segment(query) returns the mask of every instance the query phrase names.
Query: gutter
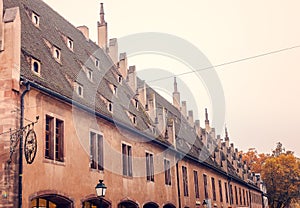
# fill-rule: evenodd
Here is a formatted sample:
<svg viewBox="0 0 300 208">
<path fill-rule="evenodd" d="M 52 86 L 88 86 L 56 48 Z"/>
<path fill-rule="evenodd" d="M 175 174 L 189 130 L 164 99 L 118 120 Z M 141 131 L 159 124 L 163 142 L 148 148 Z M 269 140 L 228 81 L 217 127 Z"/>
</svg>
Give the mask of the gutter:
<svg viewBox="0 0 300 208">
<path fill-rule="evenodd" d="M 257 190 L 257 191 L 261 191 L 259 189 L 254 186 L 251 185 L 240 179 L 230 175 L 224 171 L 219 169 L 214 166 L 211 165 L 204 161 L 200 162 L 197 158 L 191 156 L 185 153 L 183 153 L 174 148 L 174 147 L 166 145 L 166 144 L 146 134 L 119 121 L 117 121 L 107 116 L 95 111 L 92 109 L 78 102 L 73 100 L 70 98 L 60 94 L 52 90 L 42 86 L 34 82 L 28 80 L 29 85 L 34 88 L 39 90 L 50 95 L 66 102 L 67 103 L 71 104 L 87 112 L 95 115 L 98 117 L 108 121 L 117 125 L 138 135 L 150 140 L 151 141 L 155 143 L 171 150 L 180 156 L 183 156 L 180 158 L 186 158 L 201 164 L 216 171 L 217 172 L 225 176 L 235 180 L 247 186 Z M 23 77 L 21 77 L 21 79 L 26 79 Z"/>
<path fill-rule="evenodd" d="M 22 187 L 23 161 L 23 134 L 20 135 L 19 148 L 19 173 L 18 180 L 19 178 L 18 185 L 18 207 L 21 208 L 22 208 Z M 23 92 L 20 97 L 20 129 L 23 129 L 24 125 L 24 98 L 26 94 L 30 91 L 30 82 L 29 82 L 26 80 L 25 80 L 20 83 L 26 86 L 26 88 Z"/>
</svg>

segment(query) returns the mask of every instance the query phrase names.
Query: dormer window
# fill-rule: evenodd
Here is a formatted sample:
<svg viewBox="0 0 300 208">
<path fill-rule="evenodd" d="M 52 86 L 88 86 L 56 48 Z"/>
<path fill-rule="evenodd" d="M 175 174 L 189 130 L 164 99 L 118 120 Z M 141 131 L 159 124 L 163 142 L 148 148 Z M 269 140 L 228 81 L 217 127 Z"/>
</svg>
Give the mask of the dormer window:
<svg viewBox="0 0 300 208">
<path fill-rule="evenodd" d="M 113 106 L 112 102 L 109 102 L 108 100 L 108 108 L 109 112 L 112 112 L 113 110 Z"/>
<path fill-rule="evenodd" d="M 98 69 L 99 68 L 100 62 L 96 57 L 95 59 L 95 65 Z"/>
<path fill-rule="evenodd" d="M 122 76 L 120 74 L 118 77 L 118 82 L 121 83 L 122 81 Z"/>
<path fill-rule="evenodd" d="M 73 40 L 72 40 L 69 38 L 67 38 L 67 45 L 69 49 L 73 51 Z"/>
<path fill-rule="evenodd" d="M 88 68 L 86 73 L 89 80 L 92 81 L 92 77 L 93 79 L 92 75 L 92 71 L 89 69 Z"/>
<path fill-rule="evenodd" d="M 136 98 L 134 101 L 136 109 L 138 109 L 138 100 Z"/>
<path fill-rule="evenodd" d="M 40 75 L 40 71 L 41 65 L 39 61 L 33 58 L 31 60 L 31 69 L 35 74 Z"/>
<path fill-rule="evenodd" d="M 75 90 L 77 94 L 81 97 L 83 97 L 83 86 L 80 84 L 76 82 L 75 85 Z"/>
<path fill-rule="evenodd" d="M 138 123 L 136 121 L 136 116 L 134 114 L 132 118 L 132 123 L 134 124 Z"/>
<path fill-rule="evenodd" d="M 113 94 L 116 95 L 117 93 L 117 87 L 115 86 L 113 86 Z"/>
<path fill-rule="evenodd" d="M 54 46 L 53 47 L 53 56 L 59 63 L 61 59 L 61 53 L 60 49 Z"/>
<path fill-rule="evenodd" d="M 33 24 L 37 27 L 39 27 L 39 15 L 35 14 L 37 13 L 32 12 L 32 20 Z"/>
</svg>

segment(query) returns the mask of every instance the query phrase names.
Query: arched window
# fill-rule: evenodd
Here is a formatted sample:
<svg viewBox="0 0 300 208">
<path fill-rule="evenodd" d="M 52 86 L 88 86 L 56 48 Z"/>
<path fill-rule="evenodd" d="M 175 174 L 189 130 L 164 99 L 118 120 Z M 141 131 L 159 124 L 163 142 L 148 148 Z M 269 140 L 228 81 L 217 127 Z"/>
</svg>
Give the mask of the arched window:
<svg viewBox="0 0 300 208">
<path fill-rule="evenodd" d="M 118 208 L 138 208 L 138 204 L 130 200 L 126 200 L 128 201 L 124 201 L 120 203 L 119 202 Z"/>
<path fill-rule="evenodd" d="M 143 207 L 144 208 L 158 208 L 159 207 L 156 203 L 152 202 L 150 202 L 146 203 Z"/>
<path fill-rule="evenodd" d="M 96 197 L 95 198 L 91 198 L 83 202 L 82 207 L 85 208 L 111 208 L 111 203 L 104 199 L 100 199 Z"/>
<path fill-rule="evenodd" d="M 39 207 L 48 208 L 72 208 L 73 202 L 69 199 L 63 196 L 55 194 L 50 194 L 46 195 L 40 196 L 31 200 L 31 202 L 30 207 L 33 208 Z"/>
<path fill-rule="evenodd" d="M 165 208 L 176 208 L 176 206 L 170 203 L 166 204 L 162 207 Z"/>
</svg>

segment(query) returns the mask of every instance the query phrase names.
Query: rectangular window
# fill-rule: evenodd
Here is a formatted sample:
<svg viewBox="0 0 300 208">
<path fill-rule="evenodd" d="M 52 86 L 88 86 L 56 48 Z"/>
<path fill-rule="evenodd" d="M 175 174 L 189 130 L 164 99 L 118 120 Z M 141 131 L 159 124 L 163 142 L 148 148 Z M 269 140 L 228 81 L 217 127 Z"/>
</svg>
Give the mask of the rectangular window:
<svg viewBox="0 0 300 208">
<path fill-rule="evenodd" d="M 230 200 L 230 204 L 233 204 L 233 189 L 231 184 L 229 187 Z"/>
<path fill-rule="evenodd" d="M 239 189 L 239 195 L 240 201 L 240 205 L 242 205 L 242 194 L 240 186 Z"/>
<path fill-rule="evenodd" d="M 235 185 L 235 197 L 236 205 L 238 205 L 238 196 L 237 187 Z"/>
<path fill-rule="evenodd" d="M 46 115 L 45 126 L 45 158 L 62 162 L 64 161 L 64 123 L 63 121 L 53 117 Z"/>
<path fill-rule="evenodd" d="M 146 174 L 147 181 L 154 181 L 154 169 L 153 154 L 149 153 L 146 153 L 146 172 L 147 176 Z"/>
<path fill-rule="evenodd" d="M 95 132 L 90 132 L 90 167 L 93 169 L 104 170 L 103 159 L 103 136 L 99 134 L 93 133 Z"/>
<path fill-rule="evenodd" d="M 132 153 L 131 146 L 124 144 L 122 144 L 122 157 L 123 171 L 123 175 L 126 176 L 130 176 L 131 178 L 132 174 Z"/>
<path fill-rule="evenodd" d="M 170 165 L 170 161 L 166 159 L 164 159 L 164 163 L 165 179 L 165 184 L 167 185 L 171 185 L 171 172 Z"/>
<path fill-rule="evenodd" d="M 215 179 L 213 177 L 211 178 L 212 188 L 213 200 L 216 201 L 216 194 L 215 183 Z"/>
<path fill-rule="evenodd" d="M 182 166 L 182 172 L 183 182 L 184 196 L 188 196 L 189 195 L 188 190 L 188 183 L 187 168 L 184 166 Z"/>
<path fill-rule="evenodd" d="M 219 187 L 220 201 L 221 202 L 223 202 L 223 196 L 222 189 L 222 185 L 221 180 L 218 181 Z"/>
<path fill-rule="evenodd" d="M 207 181 L 208 183 L 207 179 L 207 175 L 203 174 L 204 189 L 205 200 L 206 199 L 210 198 L 209 197 L 208 194 L 208 190 L 207 187 L 208 189 L 207 185 L 208 185 Z"/>
<path fill-rule="evenodd" d="M 195 192 L 195 196 L 196 198 L 200 198 L 199 190 L 198 177 L 198 172 L 194 170 L 193 172 L 194 174 L 194 178 Z"/>
<path fill-rule="evenodd" d="M 243 201 L 244 205 L 246 205 L 245 192 L 244 188 L 243 190 Z"/>
<path fill-rule="evenodd" d="M 230 202 L 229 201 L 228 192 L 228 187 L 226 182 L 224 182 L 225 187 L 225 191 L 226 203 Z"/>
</svg>

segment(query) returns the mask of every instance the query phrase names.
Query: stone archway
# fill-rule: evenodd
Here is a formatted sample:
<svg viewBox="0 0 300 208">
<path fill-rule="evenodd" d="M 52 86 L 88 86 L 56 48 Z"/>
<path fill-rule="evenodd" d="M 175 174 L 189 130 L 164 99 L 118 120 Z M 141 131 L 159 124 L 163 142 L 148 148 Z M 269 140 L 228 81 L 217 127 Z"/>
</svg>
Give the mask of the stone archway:
<svg viewBox="0 0 300 208">
<path fill-rule="evenodd" d="M 45 195 L 41 195 L 31 200 L 30 204 L 30 208 L 40 207 L 51 208 L 53 207 L 58 208 L 72 208 L 73 206 L 73 201 L 70 199 L 64 196 L 56 194 L 47 194 Z"/>
<path fill-rule="evenodd" d="M 130 200 L 125 200 L 127 201 L 123 201 L 118 204 L 118 208 L 138 208 L 138 204 Z"/>
<path fill-rule="evenodd" d="M 166 204 L 162 207 L 165 208 L 176 208 L 176 206 L 171 203 L 167 203 L 169 204 Z"/>
<path fill-rule="evenodd" d="M 153 202 L 149 202 L 147 203 L 142 207 L 145 208 L 159 208 L 159 205 Z"/>
<path fill-rule="evenodd" d="M 103 198 L 102 198 L 92 197 L 94 198 L 90 198 L 86 200 L 82 203 L 82 207 L 85 208 L 111 208 L 111 203 Z"/>
</svg>

